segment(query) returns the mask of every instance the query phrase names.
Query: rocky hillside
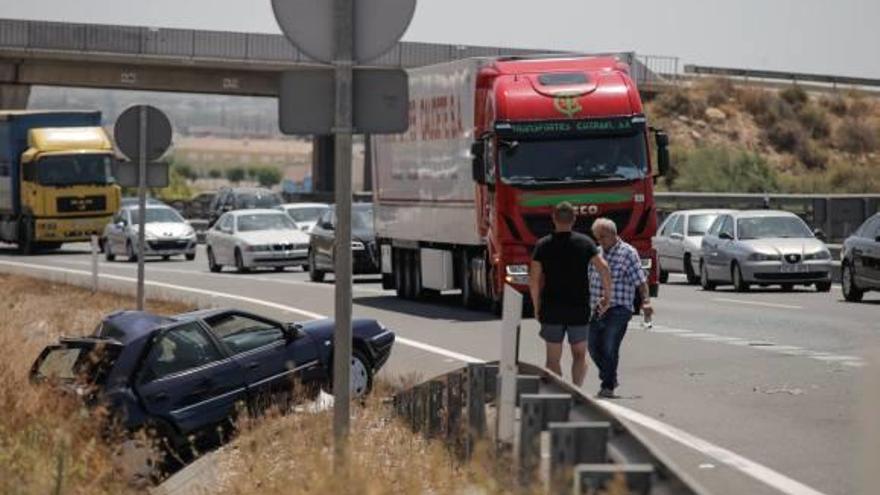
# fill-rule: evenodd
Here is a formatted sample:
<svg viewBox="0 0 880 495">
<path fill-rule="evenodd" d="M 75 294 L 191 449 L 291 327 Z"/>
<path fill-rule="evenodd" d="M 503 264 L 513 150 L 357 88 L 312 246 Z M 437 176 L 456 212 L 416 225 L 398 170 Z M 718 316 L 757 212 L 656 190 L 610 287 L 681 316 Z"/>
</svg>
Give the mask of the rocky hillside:
<svg viewBox="0 0 880 495">
<path fill-rule="evenodd" d="M 734 84 L 727 79 L 701 80 L 685 87 L 662 94 L 647 104 L 647 113 L 653 124 L 668 131 L 673 147 L 673 174 L 660 184 L 670 190 L 738 192 L 880 193 L 880 95 L 842 90 L 834 92 L 808 92 L 797 86 L 776 90 Z"/>
</svg>

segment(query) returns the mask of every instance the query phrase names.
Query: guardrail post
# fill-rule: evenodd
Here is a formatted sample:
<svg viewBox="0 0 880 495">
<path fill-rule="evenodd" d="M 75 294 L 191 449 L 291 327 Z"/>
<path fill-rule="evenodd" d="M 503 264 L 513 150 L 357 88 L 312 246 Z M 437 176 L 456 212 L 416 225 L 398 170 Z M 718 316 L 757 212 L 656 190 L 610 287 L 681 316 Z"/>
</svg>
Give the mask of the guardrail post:
<svg viewBox="0 0 880 495">
<path fill-rule="evenodd" d="M 524 394 L 520 398 L 521 406 L 523 408 L 526 401 L 541 401 L 544 405 L 542 410 L 541 425 L 541 430 L 547 430 L 548 426 L 550 422 L 567 422 L 568 420 L 572 405 L 572 399 L 570 394 Z"/>
<path fill-rule="evenodd" d="M 499 371 L 500 369 L 499 365 L 493 365 L 484 365 L 485 398 L 486 403 L 494 402 L 498 396 Z"/>
<path fill-rule="evenodd" d="M 520 406 L 520 397 L 524 394 L 537 394 L 539 391 L 541 377 L 532 375 L 518 375 L 517 378 L 516 405 Z"/>
<path fill-rule="evenodd" d="M 476 441 L 484 437 L 486 420 L 485 415 L 485 365 L 478 363 L 473 363 L 468 365 L 467 370 L 467 408 L 468 424 L 467 447 L 466 454 L 468 458 L 472 455 Z"/>
<path fill-rule="evenodd" d="M 609 422 L 554 422 L 549 424 L 550 438 L 550 458 L 551 482 L 555 493 L 563 492 L 566 486 L 570 486 L 574 466 L 580 464 L 599 464 L 607 462 L 607 444 L 611 426 Z"/>
<path fill-rule="evenodd" d="M 428 420 L 427 437 L 432 438 L 436 437 L 441 433 L 442 429 L 443 395 L 444 385 L 441 381 L 430 381 L 428 392 L 429 396 L 428 413 Z"/>
<path fill-rule="evenodd" d="M 519 463 L 519 477 L 521 485 L 528 487 L 535 481 L 537 470 L 540 464 L 540 435 L 543 429 L 544 408 L 545 404 L 537 395 L 525 395 L 521 398 L 520 407 Z"/>
<path fill-rule="evenodd" d="M 446 433 L 447 441 L 457 441 L 460 436 L 462 404 L 463 406 L 462 395 L 462 376 L 458 373 L 452 373 L 447 378 L 446 409 Z"/>
<path fill-rule="evenodd" d="M 653 473 L 653 467 L 649 464 L 617 465 L 613 464 L 583 464 L 575 467 L 575 473 L 573 483 L 573 494 L 579 495 L 601 493 L 621 493 L 647 495 L 651 492 L 651 481 Z M 618 489 L 614 483 L 625 483 L 625 487 Z"/>
</svg>

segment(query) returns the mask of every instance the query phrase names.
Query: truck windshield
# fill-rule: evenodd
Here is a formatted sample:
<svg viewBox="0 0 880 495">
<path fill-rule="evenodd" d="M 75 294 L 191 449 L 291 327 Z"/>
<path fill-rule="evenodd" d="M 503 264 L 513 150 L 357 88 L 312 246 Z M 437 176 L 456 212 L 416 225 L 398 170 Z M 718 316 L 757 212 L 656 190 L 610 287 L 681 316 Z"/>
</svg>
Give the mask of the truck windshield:
<svg viewBox="0 0 880 495">
<path fill-rule="evenodd" d="M 67 186 L 83 184 L 97 184 L 102 185 L 114 183 L 111 170 L 111 157 L 107 155 L 94 155 L 84 154 L 82 155 L 64 155 L 48 156 L 40 159 L 36 164 L 36 179 L 39 184 L 47 186 Z"/>
<path fill-rule="evenodd" d="M 623 179 L 636 179 L 644 177 L 647 172 L 647 155 L 644 135 L 639 133 L 628 135 L 598 136 L 543 140 L 524 140 L 518 141 L 507 139 L 499 141 L 499 156 L 502 178 L 508 183 L 571 181 L 583 180 L 588 181 Z"/>
</svg>

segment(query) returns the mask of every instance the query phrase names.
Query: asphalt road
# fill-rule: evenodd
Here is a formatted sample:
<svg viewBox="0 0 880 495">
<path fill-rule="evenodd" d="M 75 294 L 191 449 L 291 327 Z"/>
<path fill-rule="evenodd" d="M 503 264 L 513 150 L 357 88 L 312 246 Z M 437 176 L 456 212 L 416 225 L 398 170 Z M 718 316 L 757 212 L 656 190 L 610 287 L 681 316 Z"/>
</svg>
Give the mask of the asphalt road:
<svg viewBox="0 0 880 495">
<path fill-rule="evenodd" d="M 858 418 L 872 416 L 860 398 L 879 383 L 870 381 L 880 349 L 880 294 L 869 294 L 863 304 L 844 303 L 838 286 L 825 295 L 807 289 L 791 293 L 769 290 L 741 294 L 725 289 L 706 293 L 673 277 L 656 300 L 655 328 L 648 332 L 636 320 L 631 326 L 622 350 L 620 399 L 613 401 L 685 471 L 714 493 L 858 493 L 856 468 L 866 427 Z M 382 374 L 388 379 L 429 377 L 459 367 L 468 359 L 498 360 L 500 323 L 488 314 L 461 309 L 452 293 L 424 302 L 401 301 L 382 289 L 377 277 L 355 277 L 354 317 L 378 318 L 402 338 Z M 302 271 L 211 274 L 208 270 L 203 250 L 194 261 L 147 261 L 147 280 L 248 298 L 243 301 L 218 300 L 288 320 L 305 318 L 303 314 L 291 314 L 288 307 L 320 315 L 333 314 L 333 283 L 311 283 Z M 86 245 L 72 245 L 57 253 L 25 257 L 0 247 L 0 271 L 4 270 L 3 261 L 86 271 L 91 267 Z M 543 348 L 534 319 L 523 323 L 520 356 L 524 361 L 543 363 Z M 101 260 L 100 273 L 135 278 L 136 265 L 124 262 L 107 263 Z M 591 366 L 585 388 L 589 394 L 598 390 L 596 368 Z"/>
</svg>

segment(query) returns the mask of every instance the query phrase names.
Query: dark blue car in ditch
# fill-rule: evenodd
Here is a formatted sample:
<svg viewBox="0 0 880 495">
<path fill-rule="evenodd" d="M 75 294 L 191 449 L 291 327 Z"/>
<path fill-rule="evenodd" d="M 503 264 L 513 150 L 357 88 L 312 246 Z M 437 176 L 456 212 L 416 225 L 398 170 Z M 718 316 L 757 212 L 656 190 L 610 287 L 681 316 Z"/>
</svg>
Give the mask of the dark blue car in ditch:
<svg viewBox="0 0 880 495">
<path fill-rule="evenodd" d="M 146 429 L 160 437 L 173 454 L 181 454 L 195 442 L 223 442 L 217 435 L 231 425 L 236 414 L 243 409 L 258 413 L 274 403 L 287 405 L 302 395 L 314 396 L 322 388 L 329 391 L 331 382 L 334 324 L 332 320 L 319 320 L 300 323 L 284 323 L 251 313 L 233 309 L 216 309 L 186 313 L 168 317 L 133 311 L 118 312 L 105 317 L 90 337 L 60 339 L 60 343 L 46 347 L 32 366 L 31 377 L 34 382 L 50 382 L 75 393 L 91 405 L 106 407 L 115 423 L 130 433 Z M 394 333 L 375 320 L 353 321 L 352 396 L 363 396 L 369 393 L 374 375 L 389 357 L 395 337 Z"/>
</svg>

